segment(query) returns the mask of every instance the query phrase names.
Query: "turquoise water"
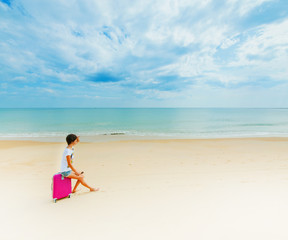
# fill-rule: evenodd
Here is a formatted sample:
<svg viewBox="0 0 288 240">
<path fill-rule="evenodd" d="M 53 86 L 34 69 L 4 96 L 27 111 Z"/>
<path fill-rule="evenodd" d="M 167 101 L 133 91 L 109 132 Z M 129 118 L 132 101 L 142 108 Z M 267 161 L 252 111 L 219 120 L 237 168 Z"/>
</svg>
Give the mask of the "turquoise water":
<svg viewBox="0 0 288 240">
<path fill-rule="evenodd" d="M 31 138 L 44 137 L 61 137 L 65 136 L 69 133 L 75 133 L 81 136 L 117 135 L 144 136 L 176 137 L 185 138 L 212 138 L 235 137 L 267 137 L 271 136 L 288 137 L 288 109 L 217 109 L 173 108 L 127 109 L 114 109 L 105 109 L 0 109 L 0 138 L 20 138 L 27 137 Z"/>
</svg>

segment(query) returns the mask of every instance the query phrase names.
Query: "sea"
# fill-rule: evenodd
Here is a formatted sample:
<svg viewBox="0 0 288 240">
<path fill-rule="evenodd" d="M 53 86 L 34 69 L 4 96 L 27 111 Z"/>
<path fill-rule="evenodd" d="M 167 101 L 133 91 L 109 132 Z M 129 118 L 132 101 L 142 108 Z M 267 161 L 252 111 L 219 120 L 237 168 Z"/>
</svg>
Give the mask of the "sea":
<svg viewBox="0 0 288 240">
<path fill-rule="evenodd" d="M 257 137 L 288 137 L 288 109 L 284 108 L 280 109 L 274 108 L 185 108 L 56 108 L 6 109 L 0 109 L 0 139 L 3 140 L 11 139 L 16 140 L 21 140 L 64 141 L 67 134 L 74 133 L 91 141 L 98 141 L 108 136 L 116 136 L 152 138 L 160 138 L 167 139 L 171 138 L 184 139 L 236 138 Z"/>
</svg>

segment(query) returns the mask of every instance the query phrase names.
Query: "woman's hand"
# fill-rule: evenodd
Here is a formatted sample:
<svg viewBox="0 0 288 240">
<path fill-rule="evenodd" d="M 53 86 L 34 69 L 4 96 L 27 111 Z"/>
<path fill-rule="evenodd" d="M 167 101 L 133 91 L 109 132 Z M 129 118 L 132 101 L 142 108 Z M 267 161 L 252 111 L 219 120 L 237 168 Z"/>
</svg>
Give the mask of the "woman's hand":
<svg viewBox="0 0 288 240">
<path fill-rule="evenodd" d="M 75 173 L 77 176 L 84 174 L 84 172 L 83 170 L 80 174 L 77 170 Z"/>
</svg>

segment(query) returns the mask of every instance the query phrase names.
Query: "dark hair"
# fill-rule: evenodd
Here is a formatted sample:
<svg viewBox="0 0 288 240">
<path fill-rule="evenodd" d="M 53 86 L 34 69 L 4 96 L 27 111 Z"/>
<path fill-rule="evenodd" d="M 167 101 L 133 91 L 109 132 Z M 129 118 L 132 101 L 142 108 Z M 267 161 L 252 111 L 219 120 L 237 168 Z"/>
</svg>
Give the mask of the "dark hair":
<svg viewBox="0 0 288 240">
<path fill-rule="evenodd" d="M 69 134 L 68 136 L 67 134 L 66 141 L 68 145 L 69 145 L 77 139 L 77 136 L 74 134 Z"/>
</svg>

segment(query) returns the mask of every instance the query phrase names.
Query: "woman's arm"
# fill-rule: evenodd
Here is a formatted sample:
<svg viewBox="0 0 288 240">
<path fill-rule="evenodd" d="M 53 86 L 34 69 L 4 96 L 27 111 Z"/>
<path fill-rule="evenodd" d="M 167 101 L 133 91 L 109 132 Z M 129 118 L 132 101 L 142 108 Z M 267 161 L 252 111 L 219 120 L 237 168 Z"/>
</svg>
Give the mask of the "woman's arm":
<svg viewBox="0 0 288 240">
<path fill-rule="evenodd" d="M 68 165 L 71 169 L 74 173 L 75 172 L 76 175 L 80 175 L 80 174 L 73 166 L 71 162 L 71 158 L 69 154 L 68 156 L 66 156 L 67 161 Z"/>
</svg>

